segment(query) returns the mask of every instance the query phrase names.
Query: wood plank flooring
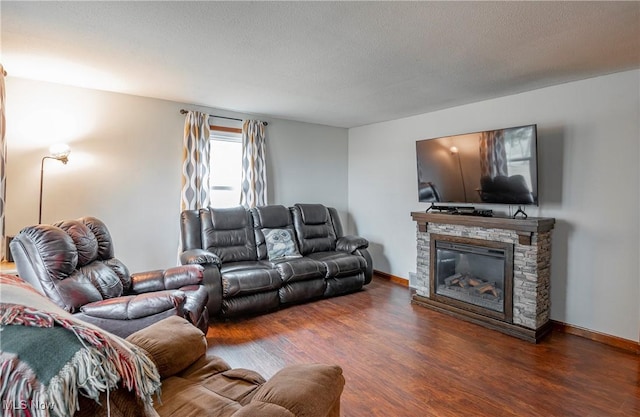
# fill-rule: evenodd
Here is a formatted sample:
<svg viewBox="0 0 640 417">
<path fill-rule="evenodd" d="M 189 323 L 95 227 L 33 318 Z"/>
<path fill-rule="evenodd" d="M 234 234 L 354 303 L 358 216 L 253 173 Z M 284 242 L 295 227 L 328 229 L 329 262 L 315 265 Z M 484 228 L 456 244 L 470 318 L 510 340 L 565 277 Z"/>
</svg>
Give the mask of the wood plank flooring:
<svg viewBox="0 0 640 417">
<path fill-rule="evenodd" d="M 536 345 L 414 305 L 410 304 L 410 290 L 375 276 L 373 282 L 357 293 L 290 307 L 276 312 L 255 317 L 212 323 L 208 332 L 209 352 L 222 357 L 232 366 L 253 369 L 268 377 L 288 364 L 318 362 L 339 364 L 344 370 L 346 384 L 342 399 L 342 415 L 346 417 L 503 416 L 594 416 L 640 416 L 640 356 L 576 336 L 555 332 Z"/>
</svg>

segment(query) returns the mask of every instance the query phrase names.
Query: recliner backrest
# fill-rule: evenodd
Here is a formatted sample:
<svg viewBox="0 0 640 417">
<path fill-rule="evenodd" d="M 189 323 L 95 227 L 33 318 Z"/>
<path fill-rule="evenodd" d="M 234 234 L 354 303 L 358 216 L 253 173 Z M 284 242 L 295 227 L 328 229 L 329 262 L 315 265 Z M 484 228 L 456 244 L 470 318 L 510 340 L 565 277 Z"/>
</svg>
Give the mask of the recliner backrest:
<svg viewBox="0 0 640 417">
<path fill-rule="evenodd" d="M 332 220 L 332 217 L 328 208 L 320 204 L 296 204 L 292 207 L 293 221 L 298 242 L 299 249 L 302 255 L 306 255 L 314 252 L 331 251 L 335 250 L 337 237 Z"/>
<path fill-rule="evenodd" d="M 201 230 L 202 248 L 218 255 L 222 263 L 228 262 L 251 261 L 257 260 L 256 247 L 251 213 L 242 206 L 230 208 L 204 208 L 199 210 L 199 214 Z"/>
<path fill-rule="evenodd" d="M 254 232 L 258 259 L 262 260 L 268 257 L 267 247 L 264 230 L 271 229 L 289 229 L 294 236 L 295 232 L 290 209 L 281 205 L 271 205 L 253 208 L 251 210 L 254 226 Z"/>
<path fill-rule="evenodd" d="M 94 217 L 85 217 L 80 219 L 60 222 L 54 225 L 40 225 L 24 228 L 12 241 L 10 246 L 20 277 L 29 283 L 62 308 L 71 312 L 77 311 L 82 305 L 108 298 L 117 297 L 129 289 L 131 282 L 129 271 L 120 261 L 113 257 L 113 247 L 111 237 L 104 223 Z"/>
</svg>

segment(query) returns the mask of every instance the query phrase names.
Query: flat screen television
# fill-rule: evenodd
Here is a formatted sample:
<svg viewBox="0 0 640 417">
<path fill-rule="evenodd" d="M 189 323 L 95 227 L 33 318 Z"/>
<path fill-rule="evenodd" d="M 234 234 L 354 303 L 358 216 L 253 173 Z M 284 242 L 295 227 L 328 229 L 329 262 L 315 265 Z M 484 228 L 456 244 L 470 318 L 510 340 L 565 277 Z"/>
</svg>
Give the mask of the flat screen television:
<svg viewBox="0 0 640 417">
<path fill-rule="evenodd" d="M 537 154 L 537 125 L 514 127 L 416 141 L 418 192 L 419 202 L 455 204 L 460 203 L 523 205 L 538 205 Z"/>
</svg>

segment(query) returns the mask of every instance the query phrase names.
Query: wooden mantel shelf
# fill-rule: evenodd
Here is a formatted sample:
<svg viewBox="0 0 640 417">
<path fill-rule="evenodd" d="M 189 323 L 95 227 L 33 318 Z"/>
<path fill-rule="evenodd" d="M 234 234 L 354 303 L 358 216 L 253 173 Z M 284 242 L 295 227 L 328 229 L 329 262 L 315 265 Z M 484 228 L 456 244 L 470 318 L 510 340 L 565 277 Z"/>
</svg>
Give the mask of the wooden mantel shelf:
<svg viewBox="0 0 640 417">
<path fill-rule="evenodd" d="M 497 229 L 513 230 L 517 233 L 520 245 L 531 245 L 533 233 L 547 232 L 554 228 L 555 218 L 549 218 L 529 217 L 525 219 L 521 218 L 514 219 L 509 217 L 487 217 L 467 215 L 460 215 L 437 213 L 411 212 L 412 219 L 418 223 L 418 227 L 421 232 L 426 232 L 428 223 L 460 225 L 470 227 L 477 227 Z"/>
<path fill-rule="evenodd" d="M 488 217 L 465 215 L 458 215 L 438 213 L 411 212 L 412 219 L 420 224 L 432 223 L 461 225 L 473 227 L 493 228 L 500 229 L 513 230 L 517 232 L 527 232 L 536 233 L 545 232 L 553 229 L 555 222 L 555 218 L 549 218 L 529 217 L 525 219 L 518 218 L 514 219 L 509 217 Z"/>
</svg>

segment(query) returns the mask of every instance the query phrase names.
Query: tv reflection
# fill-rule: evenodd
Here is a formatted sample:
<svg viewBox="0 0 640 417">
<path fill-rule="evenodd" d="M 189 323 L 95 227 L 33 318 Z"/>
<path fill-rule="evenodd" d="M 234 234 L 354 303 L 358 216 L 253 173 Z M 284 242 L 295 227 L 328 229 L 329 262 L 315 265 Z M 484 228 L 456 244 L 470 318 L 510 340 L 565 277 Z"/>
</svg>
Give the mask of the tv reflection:
<svg viewBox="0 0 640 417">
<path fill-rule="evenodd" d="M 524 205 L 529 204 L 537 204 L 537 194 L 536 125 L 524 126 L 416 141 L 419 201 L 434 203 L 442 202 L 455 203 L 490 203 Z"/>
</svg>

